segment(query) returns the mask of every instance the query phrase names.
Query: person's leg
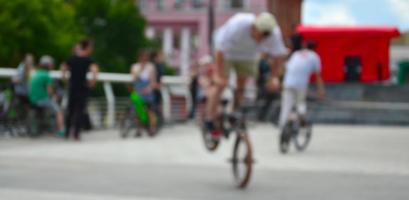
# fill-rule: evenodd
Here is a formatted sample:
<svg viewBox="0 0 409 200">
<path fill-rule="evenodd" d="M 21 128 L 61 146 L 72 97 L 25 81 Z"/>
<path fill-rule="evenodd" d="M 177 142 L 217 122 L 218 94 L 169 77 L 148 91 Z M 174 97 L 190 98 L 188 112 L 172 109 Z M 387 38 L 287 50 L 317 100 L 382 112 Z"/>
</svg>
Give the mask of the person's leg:
<svg viewBox="0 0 409 200">
<path fill-rule="evenodd" d="M 218 96 L 218 90 L 217 86 L 213 85 L 212 85 L 205 89 L 206 96 L 205 111 L 205 120 L 207 120 L 211 121 L 216 118 L 216 115 L 218 106 L 214 106 L 215 103 L 216 105 L 218 104 L 214 101 L 218 101 L 219 97 Z"/>
<path fill-rule="evenodd" d="M 85 96 L 81 98 L 78 98 L 76 104 L 74 111 L 75 109 L 74 120 L 74 137 L 76 140 L 80 140 L 81 138 L 80 131 L 81 133 L 82 123 L 82 117 L 85 113 L 86 105 L 86 98 Z"/>
<path fill-rule="evenodd" d="M 287 122 L 292 109 L 295 101 L 295 97 L 293 91 L 293 90 L 287 88 L 285 89 L 284 89 L 282 93 L 281 106 L 281 110 L 279 120 L 279 129 L 281 129 L 282 130 L 285 126 Z"/>
<path fill-rule="evenodd" d="M 307 111 L 307 107 L 306 98 L 307 90 L 303 89 L 297 89 L 296 92 L 296 97 L 297 113 L 298 113 L 302 124 L 305 124 L 305 122 Z"/>
<path fill-rule="evenodd" d="M 218 114 L 218 110 L 220 102 L 221 96 L 226 86 L 226 84 L 210 84 L 206 90 L 206 102 L 205 111 L 206 115 L 205 116 L 205 120 L 208 122 L 212 122 L 217 118 Z M 232 67 L 230 62 L 229 61 L 225 61 L 224 70 L 223 68 L 225 77 L 222 77 L 223 79 L 228 80 L 229 75 L 231 67 Z"/>
<path fill-rule="evenodd" d="M 269 92 L 265 91 L 265 93 L 262 98 L 263 98 L 262 104 L 260 107 L 259 113 L 258 117 L 260 121 L 262 121 L 266 120 L 266 117 L 270 114 L 271 110 L 271 106 L 274 100 L 275 99 L 277 98 L 277 94 L 272 92 Z"/>
<path fill-rule="evenodd" d="M 64 136 L 64 117 L 63 112 L 59 105 L 54 101 L 50 100 L 50 105 L 52 108 L 52 109 L 56 116 L 56 122 L 58 130 L 58 134 L 61 136 Z"/>
<path fill-rule="evenodd" d="M 237 79 L 237 87 L 235 91 L 234 98 L 234 106 L 233 110 L 236 112 L 239 111 L 241 105 L 244 97 L 245 88 L 248 78 L 248 76 L 239 76 L 238 74 Z"/>
<path fill-rule="evenodd" d="M 64 137 L 64 124 L 63 120 L 62 112 L 60 108 L 56 102 L 50 99 L 46 99 L 37 103 L 37 107 L 38 106 L 45 109 L 55 115 L 56 119 L 55 117 L 56 121 L 55 122 L 58 130 L 57 134 L 62 137 Z"/>
<path fill-rule="evenodd" d="M 192 104 L 190 109 L 189 118 L 192 119 L 194 118 L 196 112 L 197 102 L 197 94 L 198 88 L 197 84 L 193 83 L 192 84 L 192 85 L 190 89 L 191 98 L 192 100 Z"/>
<path fill-rule="evenodd" d="M 148 113 L 149 121 L 150 130 L 148 131 L 154 132 L 152 133 L 156 132 L 157 128 L 157 120 L 155 112 L 151 109 L 148 109 Z"/>
<path fill-rule="evenodd" d="M 71 133 L 71 128 L 73 124 L 74 115 L 75 103 L 76 102 L 73 96 L 71 95 L 70 95 L 68 100 L 67 113 L 66 121 L 65 126 L 66 124 L 65 137 L 68 139 L 70 137 Z"/>
</svg>

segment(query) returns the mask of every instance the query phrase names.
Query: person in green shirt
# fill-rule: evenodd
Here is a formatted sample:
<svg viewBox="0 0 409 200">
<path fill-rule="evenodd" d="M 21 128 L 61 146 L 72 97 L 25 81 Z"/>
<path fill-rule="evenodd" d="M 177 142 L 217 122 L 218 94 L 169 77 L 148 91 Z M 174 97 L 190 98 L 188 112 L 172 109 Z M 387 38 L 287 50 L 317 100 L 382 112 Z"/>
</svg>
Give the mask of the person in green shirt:
<svg viewBox="0 0 409 200">
<path fill-rule="evenodd" d="M 46 55 L 41 57 L 38 69 L 32 72 L 29 83 L 29 99 L 32 104 L 46 109 L 52 112 L 56 115 L 56 122 L 58 130 L 58 136 L 64 137 L 64 118 L 62 110 L 55 100 L 51 98 L 53 93 L 52 80 L 50 76 L 49 71 L 54 66 L 54 62 L 52 57 Z"/>
</svg>

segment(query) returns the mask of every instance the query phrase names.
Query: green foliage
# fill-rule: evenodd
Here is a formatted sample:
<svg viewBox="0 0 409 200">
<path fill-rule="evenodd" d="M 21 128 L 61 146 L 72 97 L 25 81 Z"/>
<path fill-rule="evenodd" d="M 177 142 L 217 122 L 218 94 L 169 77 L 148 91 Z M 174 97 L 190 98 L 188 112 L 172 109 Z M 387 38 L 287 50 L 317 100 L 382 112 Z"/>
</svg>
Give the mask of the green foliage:
<svg viewBox="0 0 409 200">
<path fill-rule="evenodd" d="M 0 42 L 1 46 L 0 51 L 0 66 L 16 66 L 26 52 L 31 52 L 38 56 L 44 54 L 50 54 L 60 60 L 64 59 L 70 52 L 72 43 L 83 36 L 75 24 L 75 12 L 72 7 L 61 0 L 12 0 L 0 0 Z"/>
<path fill-rule="evenodd" d="M 44 54 L 49 54 L 55 57 L 60 61 L 66 59 L 71 53 L 72 47 L 75 42 L 82 38 L 94 38 L 96 46 L 94 59 L 101 65 L 101 71 L 128 73 L 130 64 L 136 61 L 136 52 L 141 48 L 145 48 L 156 43 L 146 40 L 144 34 L 145 20 L 141 15 L 133 0 L 28 0 L 0 0 L 0 66 L 16 66 L 27 52 L 32 52 L 38 57 Z"/>
<path fill-rule="evenodd" d="M 128 73 L 129 71 L 129 67 L 136 59 L 136 52 L 141 48 L 145 48 L 148 44 L 145 38 L 144 33 L 145 22 L 136 6 L 134 0 L 86 0 L 73 0 L 69 2 L 75 7 L 77 12 L 76 16 L 76 20 L 81 26 L 86 35 L 94 39 L 96 45 L 95 58 L 101 67 L 101 71 Z"/>
<path fill-rule="evenodd" d="M 136 54 L 139 49 L 149 47 L 158 48 L 158 41 L 148 41 L 145 37 L 144 33 L 145 21 L 136 5 L 134 0 L 0 0 L 0 66 L 14 67 L 21 61 L 27 52 L 33 53 L 37 58 L 42 55 L 49 54 L 56 58 L 60 62 L 66 60 L 70 55 L 74 44 L 81 39 L 86 38 L 92 38 L 95 42 L 95 49 L 94 58 L 101 68 L 102 72 L 113 72 L 128 73 L 131 64 L 136 61 Z M 99 86 L 96 93 L 101 94 L 102 90 Z M 125 90 L 118 86 L 120 94 Z"/>
<path fill-rule="evenodd" d="M 171 66 L 167 64 L 165 64 L 164 67 L 163 71 L 163 75 L 172 76 L 173 76 L 177 75 L 177 71 L 176 68 Z"/>
</svg>

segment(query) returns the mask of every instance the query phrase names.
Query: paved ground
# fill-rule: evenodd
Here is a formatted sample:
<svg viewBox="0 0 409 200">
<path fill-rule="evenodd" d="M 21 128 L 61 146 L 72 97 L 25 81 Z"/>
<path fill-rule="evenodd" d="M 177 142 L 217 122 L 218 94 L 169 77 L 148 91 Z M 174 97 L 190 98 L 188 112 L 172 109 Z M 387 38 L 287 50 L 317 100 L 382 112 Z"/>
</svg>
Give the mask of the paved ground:
<svg viewBox="0 0 409 200">
<path fill-rule="evenodd" d="M 225 141 L 217 153 L 208 153 L 203 147 L 199 133 L 193 125 L 186 124 L 167 128 L 159 137 L 152 139 L 148 138 L 121 140 L 115 131 L 100 131 L 85 135 L 84 140 L 79 143 L 51 138 L 43 138 L 35 140 L 25 139 L 0 138 L 0 199 L 11 200 L 41 199 L 50 200 L 86 200 L 175 199 L 289 199 L 337 199 L 341 200 L 350 199 L 390 200 L 395 199 L 407 200 L 409 196 L 409 127 L 316 126 L 312 146 L 305 152 L 300 154 L 293 151 L 288 155 L 279 155 L 277 144 L 277 131 L 268 125 L 253 125 L 250 130 L 257 161 L 249 188 L 243 191 L 234 188 L 228 159 L 232 149 L 232 141 Z"/>
</svg>

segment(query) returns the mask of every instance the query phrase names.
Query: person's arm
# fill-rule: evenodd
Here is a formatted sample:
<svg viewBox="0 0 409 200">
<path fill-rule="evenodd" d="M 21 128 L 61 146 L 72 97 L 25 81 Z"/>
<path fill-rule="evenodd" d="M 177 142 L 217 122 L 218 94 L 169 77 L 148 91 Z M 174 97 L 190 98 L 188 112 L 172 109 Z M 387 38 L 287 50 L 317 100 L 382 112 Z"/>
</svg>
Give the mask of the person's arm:
<svg viewBox="0 0 409 200">
<path fill-rule="evenodd" d="M 53 89 L 52 85 L 47 85 L 47 90 L 50 97 L 52 97 L 54 94 L 54 87 Z"/>
<path fill-rule="evenodd" d="M 97 82 L 98 75 L 99 71 L 99 66 L 97 64 L 93 63 L 92 65 L 91 63 L 90 69 L 91 79 L 89 83 L 91 88 L 94 88 L 96 86 Z"/>
<path fill-rule="evenodd" d="M 214 78 L 217 85 L 221 85 L 222 86 L 226 85 L 227 81 L 226 79 L 226 75 L 224 72 L 224 53 L 220 50 L 218 50 L 216 51 L 215 60 L 216 67 L 215 72 L 215 76 Z"/>
<path fill-rule="evenodd" d="M 281 30 L 278 26 L 273 30 L 272 34 L 268 40 L 264 43 L 263 50 L 270 55 L 272 59 L 270 62 L 270 68 L 271 76 L 268 85 L 269 90 L 273 91 L 277 91 L 280 87 L 280 83 L 279 78 L 283 75 L 284 71 L 284 65 L 286 56 L 287 58 L 288 50 L 284 43 L 282 35 Z"/>
<path fill-rule="evenodd" d="M 135 81 L 139 78 L 140 70 L 141 72 L 139 64 L 133 64 L 130 71 L 132 79 L 132 81 Z"/>
<path fill-rule="evenodd" d="M 150 83 L 148 87 L 149 92 L 151 92 L 154 90 L 152 89 L 158 88 L 159 84 L 158 86 L 157 75 L 156 76 L 157 72 L 156 69 L 152 64 L 151 66 L 150 81 Z"/>
<path fill-rule="evenodd" d="M 47 86 L 47 91 L 49 95 L 49 97 L 53 97 L 55 93 L 53 85 L 53 81 L 49 75 L 46 80 Z"/>
<path fill-rule="evenodd" d="M 62 79 L 65 83 L 67 81 L 68 77 L 68 65 L 64 62 L 65 63 L 61 63 L 60 68 L 60 70 L 62 75 Z"/>
<path fill-rule="evenodd" d="M 280 89 L 280 76 L 282 76 L 284 69 L 283 65 L 284 63 L 284 58 L 280 57 L 276 57 L 278 58 L 271 59 L 270 63 L 269 61 L 270 67 L 270 77 L 267 83 L 267 88 L 272 92 L 274 92 Z"/>
<path fill-rule="evenodd" d="M 324 99 L 325 97 L 325 87 L 324 82 L 322 78 L 321 73 L 316 73 L 316 82 L 318 91 L 318 95 L 320 99 Z"/>
<path fill-rule="evenodd" d="M 313 60 L 315 67 L 316 80 L 318 96 L 322 101 L 325 97 L 325 89 L 324 82 L 322 78 L 321 71 L 321 62 L 320 58 L 318 54 L 314 54 L 314 60 Z"/>
</svg>

